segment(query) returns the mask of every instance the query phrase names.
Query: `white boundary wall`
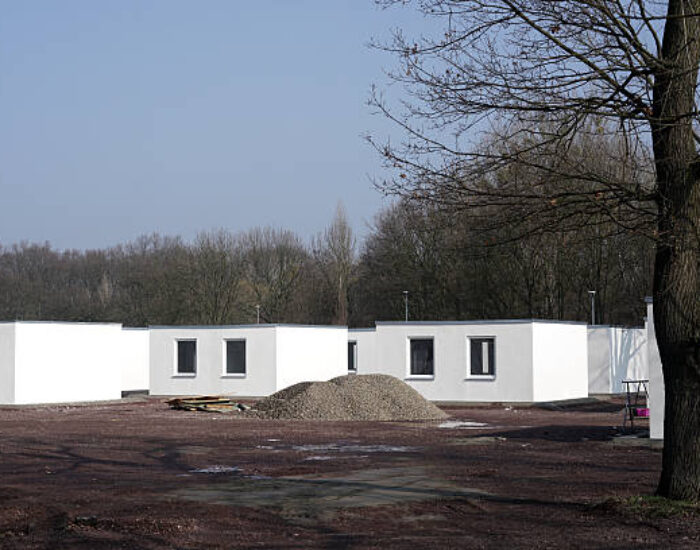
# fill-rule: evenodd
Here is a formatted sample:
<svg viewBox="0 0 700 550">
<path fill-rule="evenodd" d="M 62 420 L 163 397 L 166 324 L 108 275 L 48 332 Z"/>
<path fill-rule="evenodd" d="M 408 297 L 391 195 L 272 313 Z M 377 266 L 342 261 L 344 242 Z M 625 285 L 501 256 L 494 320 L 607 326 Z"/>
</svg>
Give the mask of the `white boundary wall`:
<svg viewBox="0 0 700 550">
<path fill-rule="evenodd" d="M 150 394 L 155 395 L 187 395 L 220 394 L 244 397 L 259 397 L 266 396 L 300 381 L 320 381 L 347 374 L 347 328 L 292 325 L 252 325 L 220 327 L 205 326 L 185 327 L 150 327 Z M 246 340 L 246 374 L 225 374 L 225 343 L 227 339 Z M 176 341 L 193 339 L 197 341 L 197 361 L 196 374 L 177 374 L 176 369 Z"/>
<path fill-rule="evenodd" d="M 647 349 L 649 380 L 650 435 L 650 439 L 664 439 L 665 394 L 665 388 L 661 360 L 656 339 L 653 315 L 653 306 L 651 299 L 647 299 L 647 316 L 646 320 L 647 340 Z"/>
<path fill-rule="evenodd" d="M 621 381 L 625 379 L 649 379 L 647 352 L 647 331 L 643 328 L 627 328 L 603 326 L 588 327 L 588 358 L 589 394 L 618 394 L 625 391 Z"/>
<path fill-rule="evenodd" d="M 610 327 L 599 326 L 597 327 L 588 327 L 587 339 L 588 341 L 588 381 L 590 394 L 607 394 L 612 393 L 612 367 Z"/>
<path fill-rule="evenodd" d="M 526 402 L 587 397 L 588 393 L 586 325 L 582 323 L 563 323 L 525 320 L 507 321 L 453 322 L 377 322 L 375 330 L 349 330 L 348 339 L 358 341 L 358 374 L 379 373 L 391 375 L 405 381 L 428 399 L 434 401 L 479 402 Z M 495 376 L 473 377 L 469 371 L 469 338 L 495 338 Z M 433 338 L 434 376 L 410 376 L 409 363 L 409 342 L 411 338 Z"/>
<path fill-rule="evenodd" d="M 142 328 L 122 328 L 122 335 L 121 358 L 121 391 L 141 391 L 149 389 L 149 352 L 150 338 L 148 329 Z"/>
<path fill-rule="evenodd" d="M 10 403 L 19 404 L 69 402 L 119 399 L 121 395 L 121 373 L 120 364 L 122 344 L 121 324 L 42 322 L 14 322 L 14 396 Z"/>
</svg>

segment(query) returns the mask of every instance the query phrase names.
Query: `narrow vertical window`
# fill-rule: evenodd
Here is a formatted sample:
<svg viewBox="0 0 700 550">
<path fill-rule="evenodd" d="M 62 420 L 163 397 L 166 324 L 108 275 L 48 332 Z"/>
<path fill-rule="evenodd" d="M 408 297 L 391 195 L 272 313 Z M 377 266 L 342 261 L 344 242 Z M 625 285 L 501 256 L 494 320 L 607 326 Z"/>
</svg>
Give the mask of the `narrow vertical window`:
<svg viewBox="0 0 700 550">
<path fill-rule="evenodd" d="M 430 376 L 434 375 L 434 364 L 433 339 L 410 339 L 410 375 L 426 376 Z"/>
<path fill-rule="evenodd" d="M 494 338 L 470 338 L 470 375 L 475 376 L 495 376 L 495 359 Z"/>
<path fill-rule="evenodd" d="M 226 374 L 246 374 L 246 340 L 226 340 Z"/>
<path fill-rule="evenodd" d="M 357 341 L 349 341 L 348 344 L 348 372 L 357 372 Z"/>
<path fill-rule="evenodd" d="M 196 340 L 179 340 L 177 343 L 177 374 L 196 374 Z"/>
</svg>

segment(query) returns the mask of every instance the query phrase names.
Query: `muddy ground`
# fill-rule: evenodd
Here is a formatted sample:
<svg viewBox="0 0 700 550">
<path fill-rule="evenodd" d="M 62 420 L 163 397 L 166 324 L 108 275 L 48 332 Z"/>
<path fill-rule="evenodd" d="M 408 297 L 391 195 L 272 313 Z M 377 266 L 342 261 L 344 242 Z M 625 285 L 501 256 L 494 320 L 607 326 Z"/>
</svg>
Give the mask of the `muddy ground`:
<svg viewBox="0 0 700 550">
<path fill-rule="evenodd" d="M 615 438 L 622 419 L 619 402 L 602 402 L 560 410 L 496 406 L 445 408 L 461 425 L 440 429 L 441 422 L 414 423 L 263 421 L 220 414 L 171 410 L 158 399 L 150 398 L 110 404 L 0 408 L 0 548 L 413 548 L 697 548 L 700 544 L 700 520 L 694 516 L 683 518 L 643 518 L 601 504 L 607 497 L 654 493 L 662 455 L 644 441 Z"/>
</svg>

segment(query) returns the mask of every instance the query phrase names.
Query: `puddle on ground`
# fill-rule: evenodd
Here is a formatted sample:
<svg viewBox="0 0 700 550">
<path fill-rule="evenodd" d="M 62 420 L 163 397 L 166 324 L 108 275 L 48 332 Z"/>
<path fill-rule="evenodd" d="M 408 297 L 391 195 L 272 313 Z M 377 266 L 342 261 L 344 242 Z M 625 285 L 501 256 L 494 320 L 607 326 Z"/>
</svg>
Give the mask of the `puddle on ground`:
<svg viewBox="0 0 700 550">
<path fill-rule="evenodd" d="M 232 466 L 216 465 L 206 467 L 189 470 L 190 473 L 217 474 L 240 474 L 242 470 L 238 467 Z"/>
<path fill-rule="evenodd" d="M 473 437 L 458 439 L 451 441 L 452 444 L 457 445 L 467 446 L 476 445 L 483 445 L 497 443 L 502 442 L 507 440 L 507 438 L 499 436 L 475 436 Z"/>
<path fill-rule="evenodd" d="M 438 428 L 451 429 L 480 429 L 487 428 L 490 426 L 485 423 L 470 421 L 458 421 L 454 420 L 452 421 L 445 421 L 438 425 Z"/>
<path fill-rule="evenodd" d="M 474 489 L 463 488 L 444 480 L 436 479 L 433 474 L 420 466 L 352 471 L 340 477 L 324 477 L 316 475 L 293 476 L 274 478 L 253 478 L 244 476 L 228 478 L 211 485 L 184 488 L 174 492 L 175 496 L 194 501 L 240 506 L 274 508 L 287 520 L 303 523 L 331 518 L 336 510 L 344 508 L 388 505 L 402 502 L 450 498 L 468 498 L 477 499 L 490 496 L 488 493 Z"/>
<path fill-rule="evenodd" d="M 317 452 L 321 453 L 326 452 L 353 453 L 396 453 L 413 452 L 419 449 L 415 447 L 405 446 L 377 445 L 358 445 L 350 444 L 331 443 L 327 444 L 315 444 L 292 446 L 291 449 L 295 451 L 310 452 Z"/>
<path fill-rule="evenodd" d="M 315 455 L 313 456 L 309 456 L 303 459 L 303 461 L 319 461 L 336 460 L 340 458 L 340 456 L 322 455 Z M 342 459 L 364 459 L 369 458 L 369 455 L 343 455 Z"/>
</svg>

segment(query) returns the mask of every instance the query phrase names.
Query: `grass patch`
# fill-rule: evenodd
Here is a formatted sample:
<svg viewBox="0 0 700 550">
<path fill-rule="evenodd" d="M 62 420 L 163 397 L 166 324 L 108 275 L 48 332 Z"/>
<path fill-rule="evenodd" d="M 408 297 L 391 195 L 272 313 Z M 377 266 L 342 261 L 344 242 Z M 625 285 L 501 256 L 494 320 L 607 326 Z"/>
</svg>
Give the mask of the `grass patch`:
<svg viewBox="0 0 700 550">
<path fill-rule="evenodd" d="M 612 497 L 594 505 L 593 508 L 599 510 L 619 513 L 623 515 L 653 519 L 654 518 L 673 518 L 700 517 L 700 503 L 685 501 L 673 500 L 658 496 L 650 495 L 639 495 L 628 497 Z"/>
</svg>

